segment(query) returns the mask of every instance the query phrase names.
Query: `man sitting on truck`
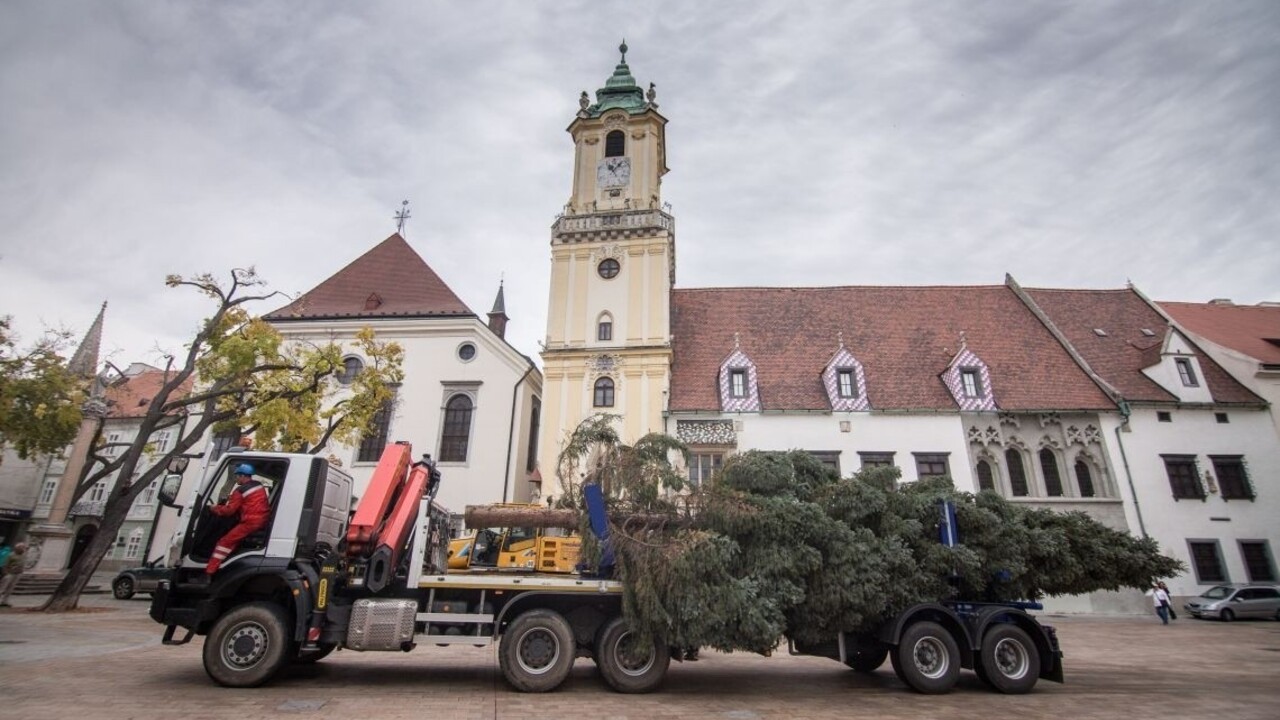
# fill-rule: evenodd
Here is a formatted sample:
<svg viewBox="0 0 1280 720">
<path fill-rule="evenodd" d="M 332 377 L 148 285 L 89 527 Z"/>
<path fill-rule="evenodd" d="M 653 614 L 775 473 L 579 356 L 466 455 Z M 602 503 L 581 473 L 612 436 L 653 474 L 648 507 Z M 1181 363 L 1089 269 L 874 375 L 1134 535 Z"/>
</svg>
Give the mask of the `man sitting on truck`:
<svg viewBox="0 0 1280 720">
<path fill-rule="evenodd" d="M 209 508 L 212 514 L 225 517 L 238 515 L 238 523 L 219 539 L 204 572 L 208 575 L 213 575 L 223 562 L 246 537 L 266 526 L 270 513 L 268 493 L 264 485 L 253 478 L 255 471 L 254 466 L 243 462 L 235 470 L 236 486 L 225 501 Z"/>
</svg>

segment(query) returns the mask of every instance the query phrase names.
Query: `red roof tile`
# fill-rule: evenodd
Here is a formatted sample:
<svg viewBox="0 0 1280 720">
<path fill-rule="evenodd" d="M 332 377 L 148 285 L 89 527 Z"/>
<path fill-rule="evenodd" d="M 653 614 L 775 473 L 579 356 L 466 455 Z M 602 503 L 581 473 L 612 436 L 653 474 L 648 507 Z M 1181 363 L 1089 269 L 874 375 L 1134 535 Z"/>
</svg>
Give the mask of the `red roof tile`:
<svg viewBox="0 0 1280 720">
<path fill-rule="evenodd" d="M 1160 306 L 1183 327 L 1217 344 L 1241 353 L 1263 364 L 1280 365 L 1280 306 L 1245 306 L 1179 302 L 1159 302 Z"/>
<path fill-rule="evenodd" d="M 1163 339 L 1169 326 L 1162 315 L 1132 289 L 1094 290 L 1027 289 L 1028 293 L 1096 373 L 1117 389 L 1126 400 L 1142 402 L 1176 402 L 1177 398 L 1140 371 L 1152 362 L 1151 345 Z M 1256 403 L 1262 400 L 1238 382 L 1203 352 L 1196 354 L 1213 401 L 1227 403 Z M 1144 334 L 1144 329 L 1154 332 L 1154 337 Z M 1096 333 L 1094 329 L 1105 331 L 1105 337 Z"/>
<path fill-rule="evenodd" d="M 139 418 L 145 416 L 151 401 L 167 380 L 167 374 L 161 370 L 151 370 L 119 378 L 116 382 L 105 389 L 104 396 L 109 408 L 108 414 L 109 418 Z M 171 395 L 171 399 L 177 399 L 189 393 L 194 383 L 189 379 Z"/>
<path fill-rule="evenodd" d="M 670 409 L 674 411 L 719 410 L 716 379 L 721 360 L 734 348 L 734 333 L 738 333 L 740 345 L 757 366 L 763 410 L 829 410 L 830 406 L 819 375 L 838 346 L 838 334 L 866 371 L 869 401 L 874 410 L 958 410 L 939 376 L 960 347 L 960 333 L 965 333 L 967 346 L 989 366 L 997 406 L 1009 410 L 1074 409 L 1114 409 L 1110 400 L 1009 288 L 1002 286 L 979 287 L 870 287 L 685 289 L 672 291 L 673 356 Z"/>
<path fill-rule="evenodd" d="M 279 321 L 326 318 L 371 318 L 417 316 L 448 316 L 475 315 L 408 244 L 397 232 L 288 305 L 264 316 L 268 321 Z"/>
</svg>

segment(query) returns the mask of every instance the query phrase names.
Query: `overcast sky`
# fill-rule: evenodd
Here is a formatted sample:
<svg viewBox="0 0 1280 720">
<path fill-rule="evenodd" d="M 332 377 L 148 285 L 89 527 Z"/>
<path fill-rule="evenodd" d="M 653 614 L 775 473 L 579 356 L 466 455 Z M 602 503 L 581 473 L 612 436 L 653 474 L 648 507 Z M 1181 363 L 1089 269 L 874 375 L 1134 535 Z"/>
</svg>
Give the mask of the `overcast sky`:
<svg viewBox="0 0 1280 720">
<path fill-rule="evenodd" d="M 596 91 L 612 71 L 625 35 L 631 71 L 642 86 L 654 81 L 667 126 L 668 173 L 662 191 L 677 220 L 677 286 L 1000 284 L 1007 271 L 1026 287 L 1121 287 L 1129 280 L 1157 300 L 1280 301 L 1280 2 L 937 2 L 517 2 L 7 2 L 0 9 L 0 308 L 30 340 L 46 325 L 84 332 L 103 300 L 109 301 L 104 349 L 115 362 L 149 361 L 181 347 L 209 306 L 191 292 L 164 288 L 164 276 L 252 265 L 279 291 L 307 290 L 392 233 L 401 200 L 411 201 L 407 240 L 475 312 L 486 313 L 505 272 L 510 341 L 532 357 L 545 333 L 551 222 L 570 195 L 573 146 L 567 133 L 581 90 Z"/>
</svg>

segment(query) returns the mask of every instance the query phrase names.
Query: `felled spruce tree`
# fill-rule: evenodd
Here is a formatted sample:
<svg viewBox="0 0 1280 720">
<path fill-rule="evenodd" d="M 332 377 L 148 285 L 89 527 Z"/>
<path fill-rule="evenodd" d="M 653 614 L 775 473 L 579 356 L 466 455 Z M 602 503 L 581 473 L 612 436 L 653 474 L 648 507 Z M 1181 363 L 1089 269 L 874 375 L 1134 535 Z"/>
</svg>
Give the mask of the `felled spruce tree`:
<svg viewBox="0 0 1280 720">
<path fill-rule="evenodd" d="M 947 478 L 897 485 L 897 468 L 870 468 L 844 480 L 805 452 L 750 452 L 730 458 L 714 481 L 675 504 L 663 490 L 673 482 L 660 457 L 684 448 L 669 438 L 650 436 L 627 448 L 610 435 L 601 450 L 601 425 L 578 457 L 594 459 L 580 476 L 582 484 L 608 477 L 612 543 L 624 592 L 624 609 L 634 629 L 677 646 L 768 652 L 786 635 L 800 642 L 821 642 L 841 631 L 865 631 L 914 603 L 952 599 L 1003 601 L 1131 587 L 1145 590 L 1156 579 L 1181 572 L 1181 563 L 1160 554 L 1156 542 L 1108 528 L 1080 512 L 1059 513 L 1011 504 L 990 491 L 975 495 L 956 491 Z M 955 503 L 961 546 L 949 548 L 938 542 L 941 499 Z M 584 558 L 599 558 L 588 532 Z"/>
</svg>

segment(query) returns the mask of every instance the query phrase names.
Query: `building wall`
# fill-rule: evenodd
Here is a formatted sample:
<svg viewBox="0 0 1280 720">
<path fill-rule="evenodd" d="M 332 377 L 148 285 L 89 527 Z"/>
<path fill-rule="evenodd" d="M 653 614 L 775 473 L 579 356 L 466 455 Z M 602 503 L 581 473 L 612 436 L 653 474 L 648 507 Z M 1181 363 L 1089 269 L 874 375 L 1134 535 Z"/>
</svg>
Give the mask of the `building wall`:
<svg viewBox="0 0 1280 720">
<path fill-rule="evenodd" d="M 1280 372 L 1262 370 L 1259 362 L 1253 358 L 1213 342 L 1202 336 L 1194 335 L 1196 343 L 1237 380 L 1256 393 L 1270 404 L 1270 413 L 1278 437 L 1280 437 Z"/>
</svg>

